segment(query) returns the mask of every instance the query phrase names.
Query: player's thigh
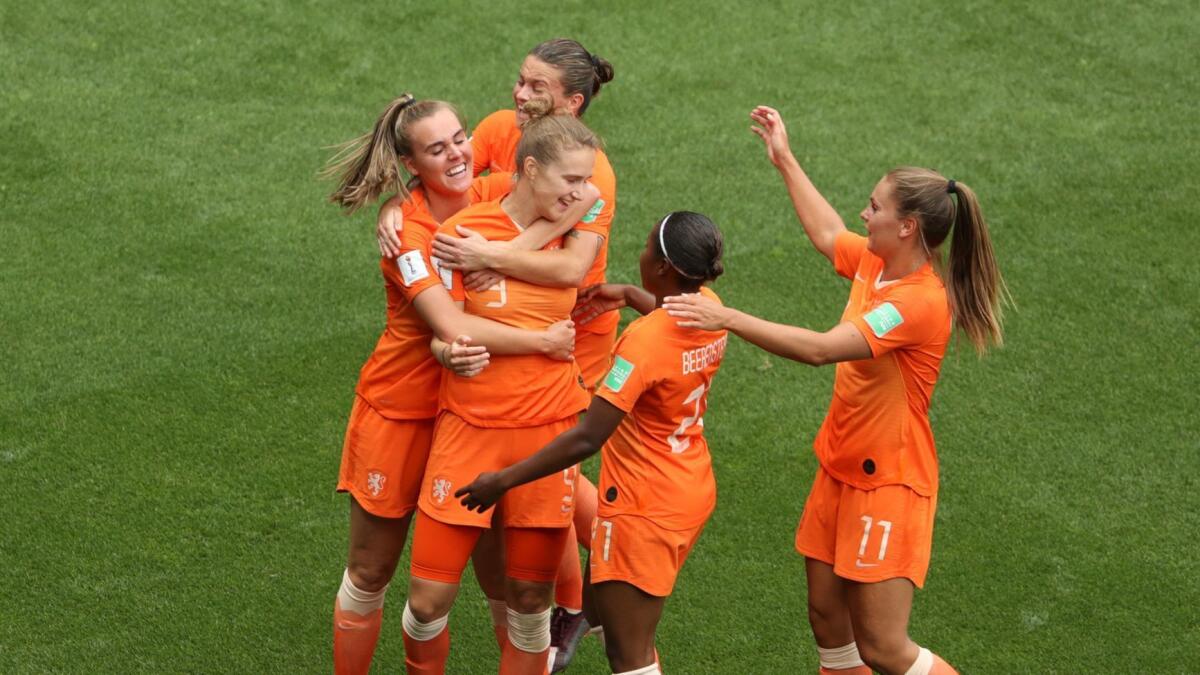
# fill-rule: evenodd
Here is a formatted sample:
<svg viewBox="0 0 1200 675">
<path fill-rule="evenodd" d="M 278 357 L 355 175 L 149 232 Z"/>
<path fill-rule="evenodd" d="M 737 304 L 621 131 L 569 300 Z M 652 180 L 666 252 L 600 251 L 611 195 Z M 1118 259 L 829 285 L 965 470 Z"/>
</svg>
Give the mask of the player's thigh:
<svg viewBox="0 0 1200 675">
<path fill-rule="evenodd" d="M 846 589 L 847 603 L 856 641 L 867 651 L 881 653 L 897 653 L 903 651 L 908 643 L 908 624 L 911 613 L 914 585 L 909 578 L 895 578 L 884 581 L 866 583 L 848 582 Z"/>
<path fill-rule="evenodd" d="M 401 518 L 387 518 L 373 515 L 361 506 L 355 497 L 350 496 L 350 508 L 349 549 L 347 563 L 348 570 L 355 585 L 367 591 L 377 591 L 391 580 L 405 545 L 412 516 L 411 512 Z"/>
</svg>

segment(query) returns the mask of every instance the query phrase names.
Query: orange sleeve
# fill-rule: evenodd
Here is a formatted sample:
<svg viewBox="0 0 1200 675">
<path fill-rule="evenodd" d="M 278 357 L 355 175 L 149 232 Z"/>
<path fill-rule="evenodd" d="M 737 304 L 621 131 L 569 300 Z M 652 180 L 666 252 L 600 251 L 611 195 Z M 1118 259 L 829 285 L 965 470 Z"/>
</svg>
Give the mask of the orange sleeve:
<svg viewBox="0 0 1200 675">
<path fill-rule="evenodd" d="M 612 366 L 597 388 L 594 394 L 629 414 L 643 393 L 656 383 L 654 372 L 656 364 L 653 351 L 638 343 L 636 330 L 633 334 L 627 331 L 617 342 L 613 350 Z"/>
<path fill-rule="evenodd" d="M 943 289 L 920 285 L 905 285 L 886 295 L 883 301 L 866 313 L 849 319 L 861 332 L 871 347 L 873 357 L 878 357 L 898 348 L 924 344 L 944 332 L 950 319 L 946 296 Z"/>
<path fill-rule="evenodd" d="M 497 122 L 499 118 L 498 113 L 492 113 L 481 121 L 476 127 L 471 137 L 471 141 L 474 155 L 473 160 L 473 175 L 477 176 L 488 169 L 495 153 L 494 140 L 497 135 Z"/>
<path fill-rule="evenodd" d="M 471 204 L 496 200 L 507 195 L 512 190 L 512 173 L 496 171 L 484 176 L 479 176 L 474 179 L 469 190 L 469 200 Z"/>
<path fill-rule="evenodd" d="M 859 265 L 863 256 L 867 251 L 867 237 L 847 231 L 839 234 L 835 240 L 833 264 L 837 273 L 844 278 L 853 279 L 855 272 Z"/>
<path fill-rule="evenodd" d="M 428 226 L 416 221 L 407 221 L 401 233 L 401 242 L 400 253 L 395 259 L 393 264 L 387 264 L 383 266 L 385 276 L 390 278 L 410 302 L 418 295 L 441 281 L 436 269 L 429 257 L 432 243 L 432 233 Z"/>
<path fill-rule="evenodd" d="M 600 192 L 600 197 L 596 204 L 575 227 L 579 230 L 595 233 L 607 239 L 610 235 L 611 226 L 615 215 L 616 199 L 616 178 L 611 166 L 603 152 L 598 151 L 591 181 Z"/>
</svg>

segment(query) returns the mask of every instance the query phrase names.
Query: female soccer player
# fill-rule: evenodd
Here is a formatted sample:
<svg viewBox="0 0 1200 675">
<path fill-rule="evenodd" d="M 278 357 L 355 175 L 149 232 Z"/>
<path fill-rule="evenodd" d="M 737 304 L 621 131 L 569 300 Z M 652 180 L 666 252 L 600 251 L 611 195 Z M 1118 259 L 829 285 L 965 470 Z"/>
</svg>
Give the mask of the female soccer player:
<svg viewBox="0 0 1200 675">
<path fill-rule="evenodd" d="M 474 378 L 445 378 L 441 390 L 442 405 L 418 502 L 419 512 L 415 524 L 409 599 L 403 616 L 409 673 L 442 673 L 449 650 L 447 620 L 464 566 L 483 530 L 492 526 L 492 514 L 471 513 L 451 498 L 452 490 L 481 472 L 516 462 L 569 427 L 587 403 L 587 393 L 576 365 L 535 356 L 494 356 L 489 366 Z M 502 504 L 499 521 L 504 527 L 507 586 L 507 635 L 501 658 L 501 673 L 543 673 L 549 647 L 550 593 L 566 543 L 574 507 L 575 471 L 571 469 L 510 493 Z M 518 171 L 511 194 L 501 200 L 473 205 L 445 222 L 441 231 L 453 231 L 462 224 L 491 239 L 510 239 L 534 219 L 559 220 L 581 196 L 592 169 L 598 138 L 574 117 L 551 115 L 527 123 L 518 151 Z M 548 324 L 567 318 L 575 302 L 575 288 L 547 288 L 509 277 L 481 292 L 463 287 L 461 273 L 441 269 L 439 275 L 470 313 L 517 327 Z"/>
<path fill-rule="evenodd" d="M 612 670 L 626 675 L 660 673 L 655 656 L 654 635 L 666 598 L 715 505 L 716 489 L 707 443 L 702 433 L 708 393 L 725 351 L 726 336 L 678 326 L 660 307 L 663 297 L 695 292 L 717 304 L 716 295 L 702 285 L 722 274 L 722 235 L 715 225 L 701 214 L 674 211 L 652 229 L 639 262 L 643 289 L 626 286 L 603 286 L 588 300 L 606 311 L 628 304 L 646 315 L 629 325 L 614 347 L 613 366 L 599 386 L 586 415 L 578 425 L 554 439 L 537 454 L 498 472 L 482 474 L 456 494 L 467 507 L 484 510 L 510 490 L 573 466 L 602 448 L 600 491 L 602 497 L 593 531 L 589 561 L 596 606 L 605 632 L 607 652 Z"/>
<path fill-rule="evenodd" d="M 344 446 L 337 490 L 350 492 L 350 543 L 347 566 L 334 606 L 335 672 L 367 673 L 379 633 L 384 595 L 402 550 L 431 442 L 441 370 L 428 348 L 433 335 L 447 340 L 469 334 L 478 345 L 457 350 L 470 369 L 485 365 L 489 350 L 494 353 L 541 353 L 569 361 L 574 329 L 564 321 L 543 330 L 528 331 L 466 315 L 456 307 L 423 256 L 439 223 L 471 202 L 505 194 L 511 185 L 506 176 L 472 180 L 468 171 L 473 153 L 460 116 L 451 105 L 438 101 L 418 101 L 406 94 L 392 102 L 378 120 L 372 133 L 349 143 L 343 156 L 332 159 L 327 174 L 341 174 L 340 184 L 330 199 L 352 212 L 390 187 L 405 196 L 404 207 L 409 226 L 403 233 L 402 254 L 394 260 L 380 260 L 388 301 L 387 327 L 360 375 Z M 562 225 L 540 222 L 535 227 L 561 233 Z M 583 211 L 578 206 L 563 222 L 573 225 Z M 409 191 L 402 181 L 402 167 L 414 178 Z"/>
<path fill-rule="evenodd" d="M 591 180 L 600 189 L 601 208 L 588 214 L 588 226 L 579 228 L 559 251 L 541 252 L 545 241 L 523 236 L 502 244 L 477 237 L 458 238 L 467 232 L 451 232 L 439 236 L 437 254 L 450 268 L 466 271 L 465 284 L 473 290 L 482 290 L 500 282 L 504 275 L 543 285 L 559 287 L 587 287 L 605 282 L 607 246 L 616 205 L 616 178 L 603 150 L 597 150 Z M 494 112 L 478 124 L 471 139 L 475 151 L 473 173 L 516 171 L 516 152 L 523 124 L 530 118 L 523 108 L 536 98 L 550 101 L 554 113 L 582 117 L 603 85 L 613 79 L 613 67 L 608 61 L 591 53 L 575 40 L 560 38 L 537 44 L 523 60 L 512 93 L 514 108 Z M 581 613 L 582 587 L 578 550 L 568 546 L 560 569 L 553 620 L 552 643 L 556 650 L 555 673 L 566 666 L 578 640 L 588 628 Z M 578 328 L 575 356 L 589 391 L 606 371 L 620 316 L 610 311 Z M 580 472 L 576 496 L 575 536 L 585 548 L 596 504 L 595 486 Z M 381 251 L 395 251 L 395 224 L 400 221 L 394 208 L 387 205 L 381 210 L 378 225 Z M 476 576 L 483 580 L 497 573 L 481 565 L 487 556 L 476 557 Z M 492 600 L 493 616 L 500 622 L 503 618 L 502 607 Z"/>
<path fill-rule="evenodd" d="M 929 403 L 953 325 L 960 329 L 981 355 L 990 343 L 1001 345 L 1001 300 L 1006 292 L 974 191 L 929 169 L 897 168 L 877 183 L 861 216 L 869 236 L 851 234 L 831 206 L 813 186 L 790 151 L 784 123 L 776 110 L 761 105 L 752 112 L 753 130 L 765 141 L 767 154 L 783 176 L 799 218 L 814 247 L 832 262 L 837 273 L 852 280 L 850 298 L 839 324 L 825 333 L 765 321 L 696 296 L 669 297 L 664 306 L 683 326 L 729 331 L 772 353 L 812 365 L 837 363 L 833 401 L 813 445 L 820 465 L 797 530 L 795 547 L 806 559 L 810 622 L 818 647 L 822 673 L 954 674 L 947 662 L 911 641 L 906 630 L 915 587 L 922 587 L 928 567 L 938 484 L 937 458 L 928 415 Z M 940 273 L 941 244 L 952 238 L 947 267 Z"/>
</svg>

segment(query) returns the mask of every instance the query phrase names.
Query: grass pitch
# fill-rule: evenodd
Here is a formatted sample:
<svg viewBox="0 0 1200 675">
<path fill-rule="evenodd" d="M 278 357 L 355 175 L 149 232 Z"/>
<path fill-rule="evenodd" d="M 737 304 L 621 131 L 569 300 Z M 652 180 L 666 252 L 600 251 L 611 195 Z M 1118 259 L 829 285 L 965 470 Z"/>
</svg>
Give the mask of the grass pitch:
<svg viewBox="0 0 1200 675">
<path fill-rule="evenodd" d="M 771 319 L 824 329 L 838 319 L 848 287 L 808 245 L 746 116 L 755 103 L 783 111 L 798 159 L 850 224 L 876 180 L 894 164 L 930 165 L 977 189 L 1018 309 L 1007 316 L 1007 346 L 980 362 L 961 344 L 947 357 L 932 412 L 943 472 L 931 578 L 915 602 L 911 634 L 968 673 L 1194 672 L 1200 662 L 1200 618 L 1195 536 L 1200 529 L 1197 363 L 1197 117 L 1200 16 L 1189 3 L 922 2 L 837 7 L 823 3 L 489 3 L 9 3 L 0 8 L 0 365 L 0 568 L 0 672 L 329 672 L 331 605 L 344 562 L 348 508 L 332 490 L 355 379 L 384 322 L 370 214 L 346 219 L 327 203 L 315 174 L 330 146 L 367 130 L 387 100 L 404 90 L 457 102 L 472 121 L 509 104 L 508 91 L 523 53 L 548 36 L 571 35 L 613 63 L 617 73 L 585 117 L 605 139 L 620 185 L 609 277 L 636 282 L 636 254 L 650 225 L 666 211 L 685 207 L 711 215 L 728 237 L 727 274 L 715 287 L 728 303 Z M 732 341 L 705 420 L 717 466 L 720 504 L 667 606 L 659 642 L 666 670 L 677 673 L 813 673 L 816 651 L 807 629 L 801 560 L 791 550 L 792 533 L 816 464 L 809 447 L 829 399 L 833 369 L 807 369 Z M 493 673 L 495 657 L 486 609 L 469 579 L 452 619 L 452 672 Z M 402 671 L 400 579 L 391 592 L 375 670 Z M 572 673 L 608 672 L 597 644 L 587 642 Z"/>
</svg>

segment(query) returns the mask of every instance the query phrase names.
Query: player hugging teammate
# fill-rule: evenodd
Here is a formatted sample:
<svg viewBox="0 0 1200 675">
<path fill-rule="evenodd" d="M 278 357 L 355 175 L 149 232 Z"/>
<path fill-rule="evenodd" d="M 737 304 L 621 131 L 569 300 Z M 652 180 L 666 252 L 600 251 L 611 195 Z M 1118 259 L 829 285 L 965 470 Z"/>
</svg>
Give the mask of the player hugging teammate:
<svg viewBox="0 0 1200 675">
<path fill-rule="evenodd" d="M 853 285 L 842 323 L 824 333 L 766 322 L 724 306 L 707 285 L 723 273 L 723 235 L 706 216 L 674 210 L 652 225 L 639 260 L 641 286 L 606 284 L 607 246 L 616 205 L 615 176 L 598 138 L 579 119 L 614 69 L 571 39 L 542 42 L 526 56 L 513 89 L 514 108 L 488 115 L 469 140 L 461 117 L 450 104 L 402 96 L 386 108 L 373 129 L 331 162 L 330 173 L 342 177 L 332 200 L 352 211 L 388 190 L 397 193 L 380 210 L 377 227 L 388 306 L 387 328 L 362 371 L 346 435 L 338 489 L 350 493 L 350 543 L 346 570 L 334 603 L 334 666 L 337 673 L 367 673 L 380 631 L 384 597 L 415 514 L 410 584 L 402 621 L 408 673 L 444 673 L 450 647 L 448 620 L 468 558 L 491 607 L 502 673 L 543 673 L 563 670 L 588 627 L 602 639 L 614 674 L 660 673 L 654 635 L 667 597 L 716 504 L 716 486 L 703 425 L 708 396 L 727 347 L 727 331 L 776 354 L 811 364 L 838 363 L 833 404 L 814 445 L 821 464 L 796 535 L 796 549 L 805 556 L 811 621 L 823 673 L 950 673 L 954 669 L 906 636 L 913 588 L 922 585 L 929 560 L 937 487 L 937 461 L 926 411 L 946 345 L 955 325 L 981 350 L 1000 339 L 999 302 L 1005 292 L 973 191 L 926 169 L 896 169 L 879 181 L 863 214 L 869 237 L 851 234 L 794 161 L 779 113 L 761 106 L 751 116 L 785 182 L 808 238 Z M 579 462 L 601 453 L 598 489 L 578 471 Z M 618 310 L 625 306 L 641 314 L 617 339 Z M 939 274 L 940 245 L 952 237 L 948 271 Z M 575 541 L 589 551 L 585 584 Z"/>
</svg>

